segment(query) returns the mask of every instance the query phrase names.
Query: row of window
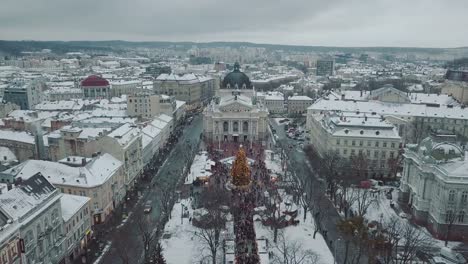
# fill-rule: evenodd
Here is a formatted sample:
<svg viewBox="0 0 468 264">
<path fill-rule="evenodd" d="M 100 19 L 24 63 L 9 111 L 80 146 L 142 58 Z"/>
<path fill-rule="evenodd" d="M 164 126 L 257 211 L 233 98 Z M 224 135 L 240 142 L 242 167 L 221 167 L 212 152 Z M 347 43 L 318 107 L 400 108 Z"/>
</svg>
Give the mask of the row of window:
<svg viewBox="0 0 468 264">
<path fill-rule="evenodd" d="M 336 149 L 335 152 L 338 154 L 342 154 L 347 157 L 348 153 L 352 156 L 355 155 L 364 155 L 368 158 L 372 158 L 377 159 L 380 157 L 382 159 L 386 159 L 387 157 L 387 151 L 383 150 L 381 151 L 377 150 L 373 151 L 373 154 L 370 149 L 369 151 L 368 148 L 364 153 L 364 150 L 360 149 L 356 151 L 356 149 L 352 149 L 348 152 L 348 148 L 343 148 L 340 153 L 340 149 Z M 388 154 L 388 158 L 395 158 L 395 152 L 393 151 L 389 151 Z"/>
<path fill-rule="evenodd" d="M 353 140 L 349 140 L 345 139 L 344 141 L 343 139 L 343 145 L 346 146 L 350 143 L 351 146 L 361 146 L 361 147 L 365 145 L 368 147 L 372 147 L 372 146 L 376 147 L 380 147 L 387 148 L 387 147 L 392 148 L 402 147 L 402 145 L 401 143 L 397 144 L 396 142 L 376 141 Z M 337 145 L 341 145 L 341 139 L 336 139 L 335 144 Z"/>
</svg>

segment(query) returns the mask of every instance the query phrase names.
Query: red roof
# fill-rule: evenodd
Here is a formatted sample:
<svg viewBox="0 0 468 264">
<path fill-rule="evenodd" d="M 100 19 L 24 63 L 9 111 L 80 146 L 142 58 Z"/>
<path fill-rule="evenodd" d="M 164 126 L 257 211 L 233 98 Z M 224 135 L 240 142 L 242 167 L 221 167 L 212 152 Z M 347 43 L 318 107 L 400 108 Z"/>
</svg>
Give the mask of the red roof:
<svg viewBox="0 0 468 264">
<path fill-rule="evenodd" d="M 109 82 L 105 79 L 99 76 L 95 75 L 92 75 L 81 81 L 81 86 L 84 87 L 103 86 L 109 86 Z"/>
</svg>

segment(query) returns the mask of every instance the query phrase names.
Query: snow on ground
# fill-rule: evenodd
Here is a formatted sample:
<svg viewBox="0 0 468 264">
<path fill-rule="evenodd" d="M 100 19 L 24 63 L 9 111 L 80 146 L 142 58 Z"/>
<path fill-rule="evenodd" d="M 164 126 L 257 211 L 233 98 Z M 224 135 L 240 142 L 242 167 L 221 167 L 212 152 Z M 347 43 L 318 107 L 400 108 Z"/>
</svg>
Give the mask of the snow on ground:
<svg viewBox="0 0 468 264">
<path fill-rule="evenodd" d="M 281 123 L 279 121 L 284 119 L 286 118 L 274 118 L 275 123 L 279 126 L 286 124 L 290 123 L 289 122 L 285 122 Z M 291 121 L 293 120 L 291 118 L 287 118 Z"/>
<path fill-rule="evenodd" d="M 161 244 L 163 248 L 163 254 L 168 264 L 189 264 L 194 263 L 193 261 L 198 254 L 197 251 L 198 238 L 195 237 L 194 233 L 196 229 L 190 222 L 188 218 L 183 218 L 183 223 L 181 224 L 182 204 L 187 206 L 190 215 L 192 215 L 192 210 L 190 205 L 190 201 L 186 199 L 175 204 L 171 213 L 171 218 L 165 226 L 164 236 L 161 240 Z M 166 234 L 171 237 L 166 238 Z"/>
<path fill-rule="evenodd" d="M 282 175 L 283 173 L 282 167 L 281 166 L 281 162 L 280 155 L 270 150 L 265 150 L 265 164 L 267 169 L 271 171 L 271 174 Z M 272 153 L 274 153 L 274 156 L 272 160 L 272 157 Z"/>
<path fill-rule="evenodd" d="M 302 250 L 311 250 L 319 256 L 319 264 L 329 264 L 334 263 L 334 258 L 325 240 L 321 234 L 317 232 L 315 240 L 313 236 L 315 225 L 312 215 L 309 211 L 305 222 L 303 220 L 304 214 L 303 210 L 296 205 L 291 203 L 292 198 L 284 193 L 281 189 L 279 191 L 283 201 L 280 206 L 281 211 L 287 210 L 290 211 L 298 210 L 298 215 L 295 219 L 300 221 L 298 225 L 294 226 L 290 226 L 283 229 L 283 233 L 287 243 L 297 242 L 302 245 Z M 262 238 L 267 238 L 269 242 L 269 251 L 277 255 L 278 251 L 274 242 L 273 230 L 269 227 L 263 225 L 260 221 L 256 221 L 255 224 L 257 239 Z M 278 245 L 281 241 L 278 238 Z"/>
<path fill-rule="evenodd" d="M 394 190 L 392 193 L 392 198 L 395 208 L 396 209 L 391 208 L 390 205 L 391 200 L 390 200 L 385 197 L 385 191 L 392 187 L 385 186 L 380 187 L 380 192 L 375 193 L 376 202 L 371 205 L 368 209 L 366 213 L 365 217 L 369 222 L 374 221 L 380 222 L 384 225 L 388 223 L 394 219 L 398 219 L 403 224 L 407 224 L 424 232 L 428 239 L 434 243 L 434 247 L 444 247 L 445 242 L 437 239 L 432 236 L 426 228 L 410 223 L 410 221 L 399 216 L 399 213 L 403 211 L 399 207 L 397 200 L 397 194 L 398 190 L 394 188 Z M 449 242 L 449 247 L 453 248 L 459 244 L 459 242 Z"/>
</svg>

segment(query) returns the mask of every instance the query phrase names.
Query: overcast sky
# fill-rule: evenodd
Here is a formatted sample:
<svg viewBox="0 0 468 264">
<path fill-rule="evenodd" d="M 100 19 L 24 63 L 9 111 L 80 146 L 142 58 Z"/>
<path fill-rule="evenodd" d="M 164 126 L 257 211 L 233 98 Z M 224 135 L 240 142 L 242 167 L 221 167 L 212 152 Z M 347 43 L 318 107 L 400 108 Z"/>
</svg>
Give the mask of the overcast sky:
<svg viewBox="0 0 468 264">
<path fill-rule="evenodd" d="M 468 0 L 189 0 L 4 0 L 0 0 L 0 39 L 22 40 L 26 39 L 41 40 L 113 40 L 117 39 L 135 41 L 245 41 L 262 43 L 305 45 L 346 46 L 402 46 L 425 47 L 453 47 L 468 46 Z"/>
</svg>

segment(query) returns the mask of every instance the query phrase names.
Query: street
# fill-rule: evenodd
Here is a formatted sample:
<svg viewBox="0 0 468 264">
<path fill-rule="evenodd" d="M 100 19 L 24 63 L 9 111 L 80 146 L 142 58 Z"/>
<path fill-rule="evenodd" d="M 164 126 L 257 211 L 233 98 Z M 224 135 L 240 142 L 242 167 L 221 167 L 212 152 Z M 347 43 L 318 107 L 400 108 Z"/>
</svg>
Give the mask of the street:
<svg viewBox="0 0 468 264">
<path fill-rule="evenodd" d="M 277 145 L 285 146 L 284 147 L 287 153 L 288 171 L 291 172 L 296 176 L 302 177 L 307 176 L 311 177 L 313 185 L 320 186 L 323 184 L 318 180 L 318 175 L 314 172 L 309 163 L 305 153 L 301 147 L 297 146 L 299 142 L 298 141 L 287 137 L 284 129 L 284 125 L 279 125 L 272 119 L 269 120 L 275 130 L 278 137 L 277 141 Z M 339 231 L 337 229 L 336 224 L 341 218 L 330 200 L 328 198 L 324 201 L 329 205 L 324 208 L 325 212 L 321 212 L 327 217 L 322 221 L 322 228 L 327 231 L 326 234 L 322 234 L 327 242 L 332 241 L 331 246 L 328 242 L 331 251 L 333 252 L 338 263 L 343 263 L 345 252 L 345 246 L 343 241 L 339 241 L 340 235 Z M 367 259 L 363 257 L 360 262 L 365 264 Z M 352 247 L 350 244 L 350 251 Z"/>
<path fill-rule="evenodd" d="M 142 192 L 142 197 L 133 208 L 127 208 L 130 213 L 128 222 L 120 228 L 115 230 L 110 230 L 106 239 L 111 240 L 114 245 L 117 240 L 125 239 L 124 243 L 128 245 L 125 249 L 131 263 L 138 263 L 143 253 L 143 241 L 138 226 L 135 222 L 139 219 L 146 219 L 145 223 L 149 223 L 151 229 L 155 229 L 161 213 L 158 188 L 175 191 L 183 176 L 183 169 L 193 152 L 195 152 L 200 140 L 200 134 L 202 131 L 202 117 L 199 115 L 194 117 L 193 122 L 184 128 L 183 133 L 165 161 L 160 167 L 158 172 L 145 187 Z M 104 257 L 102 263 L 122 263 L 120 248 L 114 247 Z M 143 212 L 146 201 L 152 201 L 152 210 L 148 215 Z M 156 188 L 152 187 L 155 183 Z"/>
</svg>

